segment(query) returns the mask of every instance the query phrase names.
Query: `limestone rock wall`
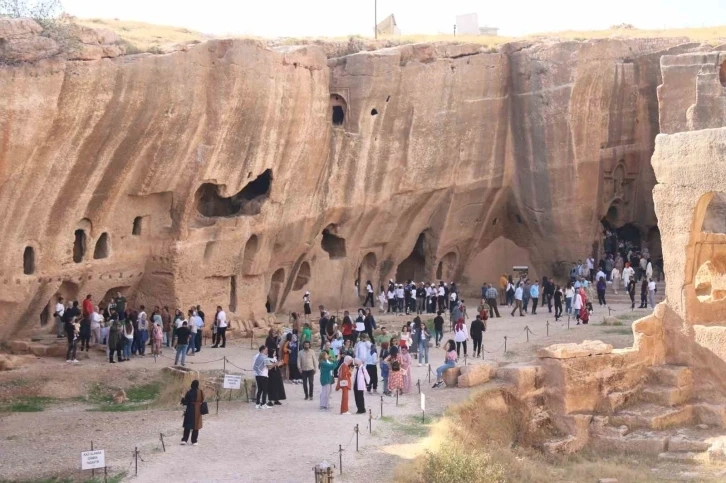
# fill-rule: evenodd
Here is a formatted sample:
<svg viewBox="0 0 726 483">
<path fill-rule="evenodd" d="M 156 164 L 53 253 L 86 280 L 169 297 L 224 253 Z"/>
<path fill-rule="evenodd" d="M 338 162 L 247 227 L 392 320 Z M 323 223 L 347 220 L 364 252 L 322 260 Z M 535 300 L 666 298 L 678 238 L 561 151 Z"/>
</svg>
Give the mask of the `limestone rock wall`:
<svg viewBox="0 0 726 483">
<path fill-rule="evenodd" d="M 478 255 L 501 237 L 527 250 L 534 270 L 541 275 L 564 274 L 571 260 L 587 256 L 599 240 L 600 220 L 615 203 L 622 217 L 655 227 L 649 194 L 654 181 L 648 162 L 657 130 L 659 59 L 665 53 L 680 52 L 677 40 L 624 40 L 508 45 L 499 53 L 484 53 L 480 46 L 429 44 L 404 46 L 328 59 L 319 45 L 270 48 L 256 41 L 215 40 L 166 55 L 138 55 L 79 62 L 56 56 L 0 66 L 0 217 L 5 228 L 0 235 L 0 339 L 49 322 L 48 304 L 54 296 L 104 298 L 120 289 L 140 303 L 184 308 L 200 302 L 209 313 L 219 303 L 237 320 L 263 320 L 266 301 L 275 309 L 300 310 L 303 291 L 311 290 L 313 303 L 335 309 L 358 302 L 355 280 L 452 278 L 475 288 L 501 270 Z"/>
</svg>

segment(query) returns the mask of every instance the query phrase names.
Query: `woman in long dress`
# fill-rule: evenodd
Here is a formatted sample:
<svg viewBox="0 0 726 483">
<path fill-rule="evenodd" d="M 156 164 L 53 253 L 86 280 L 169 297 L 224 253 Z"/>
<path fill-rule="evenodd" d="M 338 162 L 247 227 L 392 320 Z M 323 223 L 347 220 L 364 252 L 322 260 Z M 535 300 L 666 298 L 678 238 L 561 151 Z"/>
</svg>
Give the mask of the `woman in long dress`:
<svg viewBox="0 0 726 483">
<path fill-rule="evenodd" d="M 181 404 L 186 406 L 183 421 L 183 426 L 184 430 L 181 444 L 185 445 L 188 441 L 191 432 L 191 442 L 195 447 L 197 444 L 199 431 L 202 427 L 202 421 L 201 406 L 204 401 L 204 396 L 203 392 L 199 387 L 199 380 L 194 380 L 191 384 L 191 388 L 181 400 Z"/>
<path fill-rule="evenodd" d="M 350 414 L 348 406 L 348 402 L 349 392 L 351 388 L 351 377 L 350 366 L 354 359 L 350 356 L 346 356 L 343 363 L 339 369 L 339 377 L 336 384 L 336 391 L 342 391 L 341 406 L 340 414 Z"/>
<path fill-rule="evenodd" d="M 403 387 L 403 379 L 402 360 L 397 346 L 390 347 L 390 354 L 385 360 L 385 361 L 389 368 L 388 383 L 388 389 L 390 393 L 402 393 Z"/>
<path fill-rule="evenodd" d="M 272 356 L 273 360 L 273 364 L 268 373 L 268 401 L 272 401 L 274 405 L 281 405 L 281 400 L 285 400 L 286 396 L 281 371 L 282 361 L 277 359 L 277 350 L 275 349 Z"/>
<path fill-rule="evenodd" d="M 290 351 L 289 356 L 289 362 L 288 366 L 289 370 L 289 380 L 296 384 L 300 383 L 302 379 L 302 376 L 299 370 L 298 363 L 298 338 L 296 332 L 291 334 L 287 334 L 286 339 L 287 337 L 288 345 Z"/>
<path fill-rule="evenodd" d="M 403 377 L 403 392 L 408 394 L 411 390 L 412 384 L 412 374 L 411 369 L 412 363 L 412 359 L 407 347 L 401 347 L 401 366 Z"/>
</svg>

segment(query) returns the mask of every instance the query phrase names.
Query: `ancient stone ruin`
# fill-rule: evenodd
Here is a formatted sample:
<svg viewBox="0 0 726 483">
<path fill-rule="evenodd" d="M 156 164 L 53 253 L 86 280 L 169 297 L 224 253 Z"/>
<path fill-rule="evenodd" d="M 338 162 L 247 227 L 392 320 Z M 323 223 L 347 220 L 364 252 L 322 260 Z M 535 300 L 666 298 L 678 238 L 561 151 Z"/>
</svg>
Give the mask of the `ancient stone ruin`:
<svg viewBox="0 0 726 483">
<path fill-rule="evenodd" d="M 674 39 L 515 42 L 490 53 L 480 45 L 429 43 L 362 51 L 335 45 L 275 46 L 252 40 L 214 40 L 161 55 L 125 55 L 112 33 L 85 31 L 76 53 L 67 56 L 29 20 L 0 19 L 0 198 L 3 224 L 0 275 L 0 341 L 15 338 L 51 323 L 54 297 L 81 298 L 90 292 L 98 302 L 120 291 L 136 304 L 225 306 L 238 330 L 265 327 L 279 310 L 300 310 L 303 291 L 310 290 L 313 302 L 333 309 L 359 303 L 356 280 L 380 282 L 389 278 L 452 279 L 473 290 L 516 264 L 530 266 L 530 274 L 565 276 L 572 260 L 585 257 L 600 246 L 602 225 L 632 229 L 653 248 L 659 245 L 660 235 L 651 194 L 656 179 L 650 165 L 656 134 L 713 123 L 707 109 L 693 101 L 706 95 L 679 64 L 660 72 L 661 59 L 679 59 L 683 52 L 717 61 L 713 48 Z"/>
<path fill-rule="evenodd" d="M 667 300 L 656 307 L 654 313 L 633 323 L 634 347 L 620 350 L 596 340 L 577 344 L 558 344 L 538 351 L 538 362 L 500 367 L 488 365 L 452 370 L 446 382 L 451 385 L 472 386 L 494 379 L 481 399 L 504 398 L 507 403 L 499 406 L 505 413 L 518 406 L 527 423 L 525 431 L 540 441 L 544 450 L 569 454 L 588 446 L 599 449 L 651 454 L 672 461 L 722 463 L 726 461 L 726 301 L 725 285 L 726 269 L 726 207 L 723 189 L 726 178 L 726 126 L 726 79 L 722 72 L 726 57 L 718 53 L 666 55 L 661 60 L 663 84 L 658 88 L 662 134 L 657 137 L 652 164 L 658 181 L 652 193 L 663 239 Z"/>
</svg>

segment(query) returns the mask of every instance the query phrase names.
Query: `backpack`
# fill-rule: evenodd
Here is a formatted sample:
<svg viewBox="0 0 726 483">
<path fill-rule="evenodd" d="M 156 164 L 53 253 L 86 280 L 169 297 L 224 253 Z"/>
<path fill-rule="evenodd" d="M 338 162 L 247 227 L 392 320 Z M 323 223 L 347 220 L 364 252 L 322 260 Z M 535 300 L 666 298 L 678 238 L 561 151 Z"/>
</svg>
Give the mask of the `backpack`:
<svg viewBox="0 0 726 483">
<path fill-rule="evenodd" d="M 397 359 L 395 359 L 391 361 L 391 370 L 395 372 L 396 372 L 400 371 L 401 367 L 401 364 L 399 360 Z"/>
</svg>

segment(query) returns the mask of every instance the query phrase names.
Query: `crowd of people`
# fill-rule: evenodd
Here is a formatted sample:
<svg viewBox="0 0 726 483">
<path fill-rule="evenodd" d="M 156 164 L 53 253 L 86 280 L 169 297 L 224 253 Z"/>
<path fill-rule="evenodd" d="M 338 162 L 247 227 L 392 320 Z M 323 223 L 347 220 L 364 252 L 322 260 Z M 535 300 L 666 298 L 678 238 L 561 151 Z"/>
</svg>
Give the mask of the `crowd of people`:
<svg viewBox="0 0 726 483">
<path fill-rule="evenodd" d="M 193 356 L 202 350 L 202 332 L 205 326 L 206 315 L 199 305 L 189 308 L 186 313 L 177 308 L 172 316 L 169 307 L 155 306 L 149 314 L 144 304 L 133 308 L 119 291 L 115 296 L 95 306 L 92 295 L 87 295 L 80 306 L 77 300 L 65 302 L 64 297 L 58 297 L 54 312 L 56 322 L 57 338 L 67 338 L 68 346 L 66 359 L 68 363 L 78 363 L 77 356 L 78 349 L 88 352 L 91 346 L 100 345 L 105 347 L 109 363 L 126 362 L 135 357 L 144 357 L 149 349 L 151 355 L 157 356 L 162 354 L 162 347 L 175 348 L 175 364 L 185 365 L 186 356 Z M 212 348 L 224 348 L 226 343 L 227 316 L 222 307 L 218 306 L 212 322 Z"/>
</svg>

